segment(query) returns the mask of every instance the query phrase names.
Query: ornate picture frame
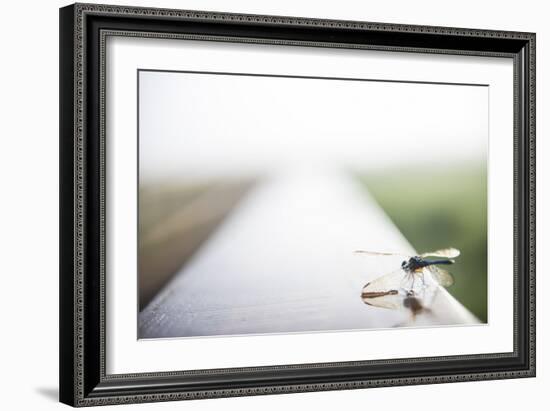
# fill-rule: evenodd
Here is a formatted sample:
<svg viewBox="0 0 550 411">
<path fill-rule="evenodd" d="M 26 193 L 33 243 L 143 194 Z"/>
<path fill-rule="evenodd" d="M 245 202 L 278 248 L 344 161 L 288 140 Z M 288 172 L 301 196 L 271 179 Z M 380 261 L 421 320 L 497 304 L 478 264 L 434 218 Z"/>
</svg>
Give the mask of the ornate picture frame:
<svg viewBox="0 0 550 411">
<path fill-rule="evenodd" d="M 69 405 L 84 406 L 346 389 L 529 377 L 535 377 L 535 34 L 531 33 L 268 16 L 86 4 L 76 4 L 60 9 L 60 330 L 60 401 Z M 488 58 L 505 58 L 513 60 L 514 218 L 510 223 L 514 227 L 513 348 L 511 352 L 390 359 L 385 358 L 348 361 L 225 368 L 191 369 L 137 373 L 109 374 L 106 369 L 107 344 L 106 263 L 106 234 L 109 217 L 106 213 L 106 159 L 110 154 L 106 148 L 106 95 L 109 86 L 106 69 L 106 39 L 113 36 L 166 39 L 193 39 L 219 42 L 366 50 L 456 56 L 482 56 Z"/>
</svg>

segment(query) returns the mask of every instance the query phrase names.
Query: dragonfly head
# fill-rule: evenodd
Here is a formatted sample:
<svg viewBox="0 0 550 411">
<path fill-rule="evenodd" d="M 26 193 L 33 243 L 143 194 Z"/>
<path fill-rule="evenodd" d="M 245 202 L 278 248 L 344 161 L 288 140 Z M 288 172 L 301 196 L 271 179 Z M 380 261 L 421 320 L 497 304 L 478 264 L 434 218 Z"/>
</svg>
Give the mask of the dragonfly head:
<svg viewBox="0 0 550 411">
<path fill-rule="evenodd" d="M 412 257 L 402 262 L 401 267 L 404 269 L 412 269 L 416 268 L 418 262 L 416 258 L 417 257 Z"/>
</svg>

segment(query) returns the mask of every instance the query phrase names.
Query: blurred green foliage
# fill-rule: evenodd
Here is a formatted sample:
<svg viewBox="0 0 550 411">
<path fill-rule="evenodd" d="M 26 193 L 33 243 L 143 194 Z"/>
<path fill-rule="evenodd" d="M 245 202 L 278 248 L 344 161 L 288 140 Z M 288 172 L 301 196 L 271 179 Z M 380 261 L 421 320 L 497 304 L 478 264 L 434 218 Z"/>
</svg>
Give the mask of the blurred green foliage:
<svg viewBox="0 0 550 411">
<path fill-rule="evenodd" d="M 447 290 L 483 322 L 487 322 L 487 186 L 486 169 L 479 164 L 466 167 L 433 170 L 424 168 L 404 169 L 358 175 L 360 180 L 412 245 L 419 253 L 452 246 L 461 250 L 461 254 L 450 269 L 455 278 L 455 284 Z"/>
</svg>

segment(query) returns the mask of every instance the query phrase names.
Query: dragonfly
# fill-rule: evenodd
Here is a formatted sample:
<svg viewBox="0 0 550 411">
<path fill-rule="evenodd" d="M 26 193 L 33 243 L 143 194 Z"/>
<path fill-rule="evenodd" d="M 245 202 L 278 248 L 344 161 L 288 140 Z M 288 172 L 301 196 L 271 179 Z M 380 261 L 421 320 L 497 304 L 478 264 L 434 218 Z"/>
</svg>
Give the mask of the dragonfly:
<svg viewBox="0 0 550 411">
<path fill-rule="evenodd" d="M 363 287 L 361 296 L 364 303 L 377 307 L 393 309 L 407 308 L 413 311 L 423 311 L 417 307 L 427 307 L 435 295 L 439 286 L 448 287 L 454 284 L 454 277 L 446 270 L 439 266 L 444 265 L 450 265 L 455 263 L 454 259 L 460 255 L 460 251 L 455 248 L 447 248 L 439 250 L 432 251 L 417 255 L 413 255 L 398 253 L 368 251 L 359 249 L 355 252 L 372 256 L 398 256 L 404 258 L 399 268 L 368 283 Z"/>
</svg>

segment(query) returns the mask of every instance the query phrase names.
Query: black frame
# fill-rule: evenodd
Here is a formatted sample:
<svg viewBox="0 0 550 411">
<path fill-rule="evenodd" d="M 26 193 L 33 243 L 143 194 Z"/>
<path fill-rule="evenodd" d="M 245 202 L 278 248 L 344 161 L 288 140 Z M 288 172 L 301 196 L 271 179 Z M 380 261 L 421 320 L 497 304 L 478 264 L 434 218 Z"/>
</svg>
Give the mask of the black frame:
<svg viewBox="0 0 550 411">
<path fill-rule="evenodd" d="M 71 405 L 80 406 L 342 389 L 525 377 L 535 377 L 535 34 L 529 33 L 326 20 L 83 4 L 74 4 L 60 9 L 60 390 L 60 401 Z M 229 369 L 148 373 L 128 375 L 106 375 L 104 335 L 105 317 L 104 283 L 105 181 L 104 123 L 105 37 L 117 35 L 171 38 L 198 38 L 206 40 L 328 47 L 373 49 L 391 51 L 476 55 L 514 58 L 514 352 L 507 353 L 395 360 L 384 360 Z"/>
</svg>

